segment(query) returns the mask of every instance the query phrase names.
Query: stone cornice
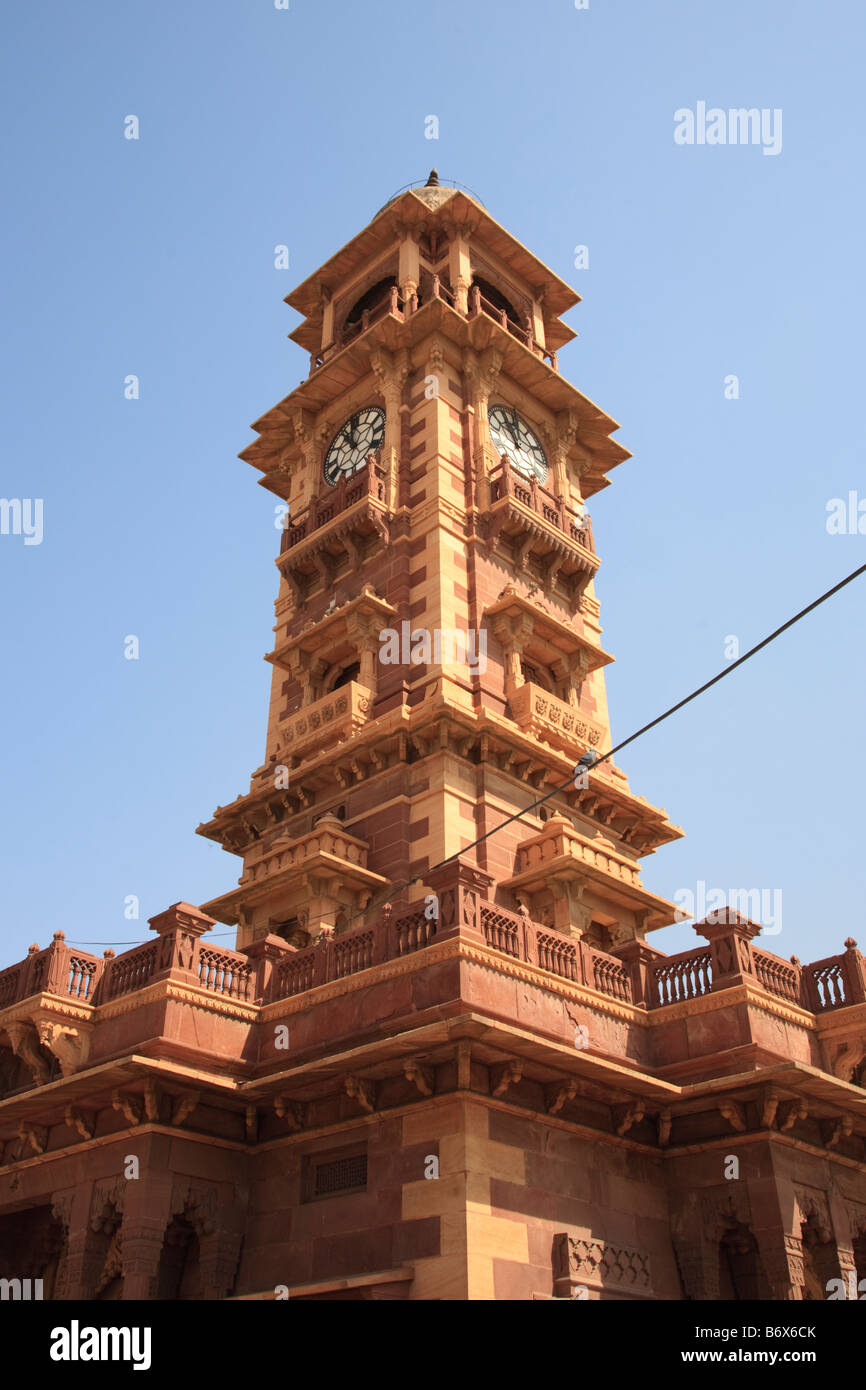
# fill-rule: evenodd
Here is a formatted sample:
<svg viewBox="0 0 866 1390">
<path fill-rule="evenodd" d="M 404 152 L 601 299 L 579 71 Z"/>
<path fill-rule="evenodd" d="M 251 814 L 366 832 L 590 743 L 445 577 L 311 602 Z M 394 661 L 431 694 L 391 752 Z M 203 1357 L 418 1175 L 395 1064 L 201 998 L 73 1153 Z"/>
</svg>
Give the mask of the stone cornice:
<svg viewBox="0 0 866 1390">
<path fill-rule="evenodd" d="M 796 1005 L 776 998 L 748 984 L 722 990 L 724 991 L 711 992 L 694 999 L 667 1005 L 661 1008 L 649 1010 L 645 1016 L 652 1027 L 713 1011 L 723 1007 L 732 1007 L 743 1003 L 777 1017 L 815 1031 L 816 1015 Z"/>
<path fill-rule="evenodd" d="M 178 1000 L 196 1005 L 208 1011 L 251 1023 L 257 1021 L 260 1011 L 260 1006 L 227 998 L 192 983 L 182 984 L 176 980 L 167 978 L 153 982 L 143 988 L 97 1006 L 95 1022 L 118 1017 L 160 1000 Z"/>
</svg>

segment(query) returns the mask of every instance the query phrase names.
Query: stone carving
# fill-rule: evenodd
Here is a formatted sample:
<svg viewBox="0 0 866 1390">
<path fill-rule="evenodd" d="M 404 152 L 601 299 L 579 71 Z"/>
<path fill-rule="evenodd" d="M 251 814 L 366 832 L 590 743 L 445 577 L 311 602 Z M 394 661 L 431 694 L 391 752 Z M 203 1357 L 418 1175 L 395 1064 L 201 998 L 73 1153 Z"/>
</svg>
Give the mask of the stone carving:
<svg viewBox="0 0 866 1390">
<path fill-rule="evenodd" d="M 32 1023 L 25 1021 L 6 1022 L 5 1029 L 15 1055 L 21 1059 L 29 1070 L 36 1085 L 46 1085 L 50 1078 L 50 1069 L 48 1061 L 40 1051 L 40 1039 Z"/>
<path fill-rule="evenodd" d="M 140 1099 L 134 1096 L 115 1090 L 112 1095 L 112 1109 L 123 1114 L 129 1125 L 135 1126 L 141 1123 L 142 1117 L 142 1109 Z"/>
<path fill-rule="evenodd" d="M 22 1122 L 19 1126 L 17 1133 L 25 1149 L 29 1148 L 34 1153 L 41 1154 L 45 1151 L 48 1139 L 48 1127 L 37 1125 L 28 1125 Z"/>
<path fill-rule="evenodd" d="M 66 1106 L 65 1121 L 68 1127 L 76 1130 L 83 1139 L 88 1140 L 92 1138 L 95 1128 L 96 1116 L 94 1112 L 86 1112 L 70 1104 Z"/>
<path fill-rule="evenodd" d="M 570 1236 L 567 1232 L 554 1235 L 553 1257 L 555 1282 L 581 1283 L 649 1292 L 651 1288 L 650 1257 L 635 1249 L 609 1244 L 603 1240 Z"/>
<path fill-rule="evenodd" d="M 433 1095 L 434 1077 L 432 1070 L 423 1067 L 415 1060 L 406 1060 L 403 1066 L 404 1074 L 407 1080 L 415 1083 L 417 1089 L 421 1095 L 428 1096 Z"/>
<path fill-rule="evenodd" d="M 200 1091 L 180 1093 L 174 1100 L 171 1115 L 171 1123 L 176 1126 L 182 1126 L 198 1105 L 200 1100 Z"/>
<path fill-rule="evenodd" d="M 734 1100 L 726 1100 L 719 1104 L 719 1114 L 728 1121 L 732 1129 L 738 1132 L 744 1132 L 747 1127 L 745 1117 L 742 1106 Z"/>
<path fill-rule="evenodd" d="M 291 1131 L 295 1132 L 303 1128 L 305 1124 L 307 1107 L 302 1103 L 278 1095 L 274 1100 L 274 1110 L 279 1118 L 285 1119 Z"/>
<path fill-rule="evenodd" d="M 622 1137 L 636 1124 L 641 1122 L 645 1113 L 645 1102 L 642 1098 L 633 1103 L 613 1107 L 614 1122 L 617 1135 Z"/>
<path fill-rule="evenodd" d="M 547 1090 L 547 1112 L 552 1115 L 560 1113 L 567 1102 L 573 1099 L 577 1092 L 577 1081 L 572 1079 L 562 1084 L 554 1084 Z"/>
<path fill-rule="evenodd" d="M 513 1059 L 491 1070 L 491 1093 L 495 1098 L 504 1095 L 511 1086 L 520 1082 L 523 1074 L 523 1060 Z"/>
<path fill-rule="evenodd" d="M 357 1100 L 362 1109 L 367 1113 L 373 1113 L 375 1109 L 375 1090 L 373 1085 L 370 1081 L 350 1076 L 344 1078 L 345 1091 L 348 1096 Z"/>
<path fill-rule="evenodd" d="M 64 1077 L 71 1074 L 86 1063 L 89 1052 L 90 1042 L 89 1034 L 78 1029 L 47 1021 L 40 1021 L 38 1025 L 38 1034 L 40 1043 L 49 1049 L 59 1061 L 61 1072 Z"/>
</svg>

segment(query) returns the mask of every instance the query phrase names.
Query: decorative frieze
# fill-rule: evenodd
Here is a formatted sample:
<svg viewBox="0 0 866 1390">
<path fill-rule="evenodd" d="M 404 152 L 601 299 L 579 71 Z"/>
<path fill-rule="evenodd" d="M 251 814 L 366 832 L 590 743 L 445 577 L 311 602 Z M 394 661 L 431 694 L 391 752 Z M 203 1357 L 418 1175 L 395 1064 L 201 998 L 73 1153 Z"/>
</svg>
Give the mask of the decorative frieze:
<svg viewBox="0 0 866 1390">
<path fill-rule="evenodd" d="M 602 1290 L 613 1290 L 650 1295 L 652 1290 L 649 1256 L 637 1249 L 614 1245 L 603 1240 L 572 1236 L 565 1232 L 554 1234 L 553 1261 L 555 1294 L 562 1297 L 572 1297 L 576 1287 L 581 1285 Z"/>
</svg>

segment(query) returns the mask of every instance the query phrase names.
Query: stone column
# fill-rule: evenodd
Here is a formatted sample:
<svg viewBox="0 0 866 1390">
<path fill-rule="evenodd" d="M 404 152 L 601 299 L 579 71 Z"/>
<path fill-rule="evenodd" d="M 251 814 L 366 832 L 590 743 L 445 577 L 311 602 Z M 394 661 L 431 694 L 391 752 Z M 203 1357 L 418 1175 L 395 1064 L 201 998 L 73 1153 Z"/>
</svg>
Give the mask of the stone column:
<svg viewBox="0 0 866 1390">
<path fill-rule="evenodd" d="M 492 876 L 459 856 L 424 874 L 424 881 L 434 892 L 438 900 L 438 917 L 436 923 L 436 940 L 444 936 L 467 935 L 478 938 L 483 936 L 480 917 L 480 904 L 488 900 Z"/>
<path fill-rule="evenodd" d="M 469 402 L 473 415 L 473 455 L 476 489 L 475 502 L 482 511 L 490 506 L 490 492 L 489 475 L 500 462 L 490 440 L 488 414 L 489 399 L 496 387 L 503 360 L 502 354 L 489 347 L 479 354 L 472 349 L 465 349 L 463 357 L 463 373 L 469 388 Z"/>
<path fill-rule="evenodd" d="M 393 354 L 378 346 L 370 355 L 370 364 L 385 402 L 386 423 L 381 458 L 386 480 L 386 490 L 385 497 L 387 509 L 392 513 L 399 506 L 399 476 L 403 394 L 405 383 L 410 371 L 410 363 L 407 351 L 403 349 Z"/>
<path fill-rule="evenodd" d="M 758 1245 L 765 1274 L 776 1300 L 782 1301 L 801 1300 L 805 1283 L 803 1250 L 800 1223 L 800 1212 L 792 1183 L 776 1172 L 767 1177 L 746 1179 L 752 1217 L 753 1232 Z"/>
<path fill-rule="evenodd" d="M 757 984 L 751 948 L 751 940 L 761 932 L 761 925 L 740 916 L 735 910 L 726 908 L 711 914 L 694 926 L 694 930 L 710 943 L 712 960 L 712 992 L 734 987 L 749 982 Z"/>
<path fill-rule="evenodd" d="M 164 1142 L 158 1145 L 152 1142 L 145 1145 L 141 1161 L 141 1177 L 127 1183 L 122 1228 L 122 1242 L 123 1300 L 155 1300 L 158 1294 L 159 1268 L 166 1230 L 171 1218 L 172 1176 L 167 1164 L 159 1164 L 159 1158 L 167 1158 L 167 1146 Z M 137 1140 L 136 1147 L 141 1150 L 141 1140 Z"/>
</svg>

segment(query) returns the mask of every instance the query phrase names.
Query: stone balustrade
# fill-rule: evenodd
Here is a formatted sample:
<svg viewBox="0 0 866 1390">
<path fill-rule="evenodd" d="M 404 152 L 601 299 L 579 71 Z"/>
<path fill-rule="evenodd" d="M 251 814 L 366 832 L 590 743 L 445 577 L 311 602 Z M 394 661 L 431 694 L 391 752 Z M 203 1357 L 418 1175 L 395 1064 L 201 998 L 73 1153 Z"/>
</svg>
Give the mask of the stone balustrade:
<svg viewBox="0 0 866 1390">
<path fill-rule="evenodd" d="M 353 681 L 286 716 L 279 726 L 278 739 L 282 757 L 308 756 L 317 749 L 343 742 L 352 737 L 369 719 L 373 693 L 366 687 Z"/>
<path fill-rule="evenodd" d="M 527 682 L 514 692 L 509 701 L 511 716 L 521 730 L 551 745 L 562 749 L 572 755 L 599 748 L 605 737 L 604 729 L 581 712 L 578 707 L 558 698 L 532 682 Z M 599 772 L 609 773 L 608 765 L 603 763 Z"/>
<path fill-rule="evenodd" d="M 100 1008 L 174 980 L 236 1004 L 252 1006 L 277 1002 L 432 946 L 455 933 L 455 922 L 446 925 L 417 907 L 394 917 L 386 907 L 373 922 L 362 921 L 337 935 L 324 931 L 315 943 L 300 950 L 271 935 L 238 952 L 203 939 L 214 920 L 184 903 L 151 920 L 158 937 L 117 956 L 109 950 L 102 959 L 67 945 L 60 931 L 46 950 L 33 946 L 25 959 L 0 971 L 0 1030 L 4 1012 L 32 999 L 36 1015 L 43 995 L 67 1001 L 76 1018 L 82 1005 L 90 1007 L 97 1022 Z M 710 943 L 672 956 L 663 956 L 645 943 L 633 940 L 609 953 L 492 902 L 475 901 L 468 918 L 461 907 L 460 922 L 492 951 L 621 1003 L 657 1011 L 748 983 L 770 995 L 818 1014 L 866 1002 L 866 964 L 850 937 L 843 953 L 803 966 L 751 944 L 758 927 L 732 913 L 729 920 L 707 919 L 696 927 Z M 345 833 L 331 823 L 318 839 L 333 839 L 332 849 L 347 853 Z"/>
<path fill-rule="evenodd" d="M 556 821 L 549 822 L 543 833 L 518 846 L 516 861 L 516 875 L 527 873 L 554 859 L 571 858 L 589 867 L 597 869 L 634 887 L 641 887 L 640 868 L 636 862 L 619 853 L 607 842 L 599 843 L 577 832 L 570 821 L 561 817 L 561 824 Z"/>
<path fill-rule="evenodd" d="M 255 847 L 248 853 L 245 870 L 239 881 L 241 886 L 262 881 L 273 875 L 299 866 L 322 855 L 327 855 L 363 869 L 367 867 L 368 849 L 366 843 L 344 831 L 334 817 L 328 816 L 319 821 L 312 831 L 299 839 L 291 839 L 282 844 L 278 841 L 255 857 Z"/>
</svg>

